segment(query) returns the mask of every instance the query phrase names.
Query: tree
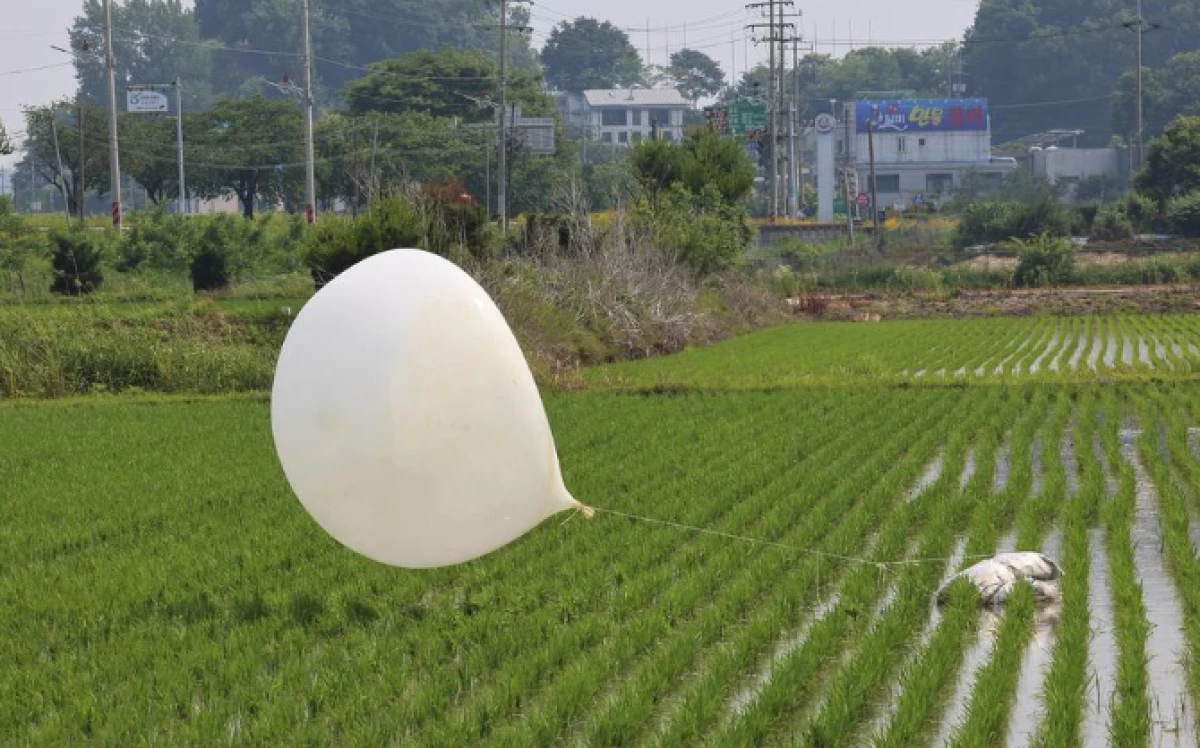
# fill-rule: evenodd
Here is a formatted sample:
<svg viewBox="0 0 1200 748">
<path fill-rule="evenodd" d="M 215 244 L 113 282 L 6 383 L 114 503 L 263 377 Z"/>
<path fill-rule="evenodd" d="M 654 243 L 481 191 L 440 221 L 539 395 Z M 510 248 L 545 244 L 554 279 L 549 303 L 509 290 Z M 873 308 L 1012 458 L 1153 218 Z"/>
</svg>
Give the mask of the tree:
<svg viewBox="0 0 1200 748">
<path fill-rule="evenodd" d="M 198 116 L 195 136 L 191 140 L 189 161 L 194 164 L 189 184 L 195 194 L 209 198 L 232 192 L 239 198 L 245 218 L 253 218 L 256 200 L 273 203 L 295 199 L 302 180 L 304 152 L 304 125 L 298 108 L 293 101 L 272 101 L 257 96 L 245 99 L 222 99 L 210 110 Z"/>
<path fill-rule="evenodd" d="M 311 23 L 315 64 L 316 93 L 320 102 L 332 106 L 349 81 L 362 77 L 361 66 L 422 50 L 438 50 L 447 45 L 462 50 L 477 50 L 494 59 L 498 46 L 498 5 L 484 0 L 312 0 Z M 302 20 L 296 0 L 195 0 L 195 13 L 202 35 L 238 49 L 277 52 L 281 54 L 225 54 L 216 59 L 216 74 L 223 83 L 219 92 L 229 95 L 262 91 L 262 80 L 278 81 L 288 74 L 294 80 L 302 80 L 302 69 L 295 52 L 302 48 Z M 511 35 L 508 41 L 509 58 L 515 68 L 532 72 L 536 59 L 525 38 Z M 528 25 L 528 11 L 514 6 L 509 19 L 516 26 Z"/>
<path fill-rule="evenodd" d="M 212 101 L 212 50 L 201 41 L 194 12 L 184 7 L 180 0 L 126 0 L 113 3 L 114 45 L 118 94 L 122 95 L 127 84 L 169 83 L 182 78 L 185 110 L 194 111 L 207 107 Z M 85 0 L 82 14 L 76 18 L 70 32 L 71 45 L 76 52 L 75 64 L 80 96 L 90 103 L 101 104 L 107 101 L 107 84 L 102 54 L 104 17 L 101 0 Z"/>
<path fill-rule="evenodd" d="M 1179 115 L 1200 115 L 1200 52 L 1186 52 L 1172 57 L 1160 70 L 1143 70 L 1143 126 L 1145 135 L 1151 137 L 1161 134 L 1172 119 Z M 1129 72 L 1121 77 L 1113 102 L 1113 131 L 1124 137 L 1127 142 L 1132 142 L 1136 133 L 1136 88 L 1134 72 Z"/>
<path fill-rule="evenodd" d="M 487 104 L 498 100 L 496 63 L 477 52 L 444 48 L 438 52 L 420 51 L 371 64 L 372 73 L 348 85 L 346 96 L 350 113 L 359 114 L 370 112 L 412 113 L 421 112 L 438 117 L 457 117 L 472 123 L 490 122 L 495 116 L 494 109 Z M 508 76 L 508 103 L 520 106 L 526 114 L 553 112 L 553 102 L 542 93 L 540 82 L 533 74 L 518 71 Z"/>
<path fill-rule="evenodd" d="M 541 60 L 546 72 L 547 82 L 559 90 L 576 91 L 634 86 L 642 81 L 642 61 L 625 32 L 606 21 L 602 23 L 594 19 L 581 17 L 572 22 L 565 21 L 554 27 L 541 53 Z"/>
<path fill-rule="evenodd" d="M 680 184 L 695 196 L 713 189 L 725 204 L 733 205 L 742 202 L 753 189 L 755 170 L 744 150 L 736 140 L 725 137 L 710 129 L 699 129 L 691 132 L 678 144 L 656 140 L 643 142 L 634 147 L 630 156 L 634 171 L 639 182 L 655 202 L 663 192 Z"/>
<path fill-rule="evenodd" d="M 672 76 L 677 82 L 676 89 L 687 99 L 695 105 L 701 97 L 714 96 L 720 92 L 725 84 L 725 75 L 717 62 L 703 52 L 684 48 L 672 54 L 670 60 L 671 64 L 669 69 Z"/>
<path fill-rule="evenodd" d="M 25 112 L 26 128 L 26 154 L 14 176 L 14 187 L 18 178 L 29 179 L 30 167 L 43 182 L 65 190 L 69 213 L 77 214 L 81 200 L 89 189 L 103 193 L 110 189 L 107 142 L 107 122 L 105 113 L 100 107 L 85 104 L 81 107 L 69 100 L 60 100 L 45 106 L 27 108 Z M 79 115 L 83 116 L 83 168 L 81 169 Z"/>
<path fill-rule="evenodd" d="M 1171 198 L 1200 190 L 1200 116 L 1179 116 L 1168 125 L 1163 134 L 1149 143 L 1144 168 L 1135 176 L 1135 184 L 1138 191 L 1154 200 L 1162 211 Z"/>
<path fill-rule="evenodd" d="M 0 155 L 10 155 L 13 151 L 13 149 L 2 120 L 0 120 Z"/>
</svg>

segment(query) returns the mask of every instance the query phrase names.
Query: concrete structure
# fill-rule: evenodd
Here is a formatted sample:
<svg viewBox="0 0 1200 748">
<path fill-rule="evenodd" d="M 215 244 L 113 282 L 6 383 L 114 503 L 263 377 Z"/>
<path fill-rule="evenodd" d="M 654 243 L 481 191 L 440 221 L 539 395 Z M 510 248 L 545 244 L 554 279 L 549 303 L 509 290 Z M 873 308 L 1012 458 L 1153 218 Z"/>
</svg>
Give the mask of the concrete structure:
<svg viewBox="0 0 1200 748">
<path fill-rule="evenodd" d="M 576 93 L 562 92 L 556 95 L 557 105 L 566 122 L 568 130 L 573 136 L 616 145 L 626 145 L 650 138 L 656 129 L 666 141 L 682 139 L 684 110 L 688 107 L 688 103 L 679 92 L 673 89 L 600 89 Z"/>
<path fill-rule="evenodd" d="M 874 139 L 876 181 L 880 208 L 888 208 L 898 203 L 907 206 L 917 200 L 934 203 L 945 200 L 967 172 L 976 172 L 998 179 L 1017 168 L 1016 159 L 992 157 L 991 149 L 990 116 L 986 100 L 980 99 L 939 100 L 859 101 L 845 106 L 845 115 L 853 126 L 839 128 L 839 134 L 851 130 L 850 156 L 855 166 L 860 191 L 870 194 L 870 137 Z M 840 154 L 845 152 L 843 143 L 838 148 Z"/>
<path fill-rule="evenodd" d="M 1044 176 L 1052 182 L 1074 183 L 1086 178 L 1103 177 L 1111 179 L 1115 190 L 1122 188 L 1129 178 L 1129 152 L 1127 148 L 1063 148 L 1051 146 L 1046 148 L 1034 147 L 1029 150 L 1028 165 L 1033 173 Z"/>
</svg>

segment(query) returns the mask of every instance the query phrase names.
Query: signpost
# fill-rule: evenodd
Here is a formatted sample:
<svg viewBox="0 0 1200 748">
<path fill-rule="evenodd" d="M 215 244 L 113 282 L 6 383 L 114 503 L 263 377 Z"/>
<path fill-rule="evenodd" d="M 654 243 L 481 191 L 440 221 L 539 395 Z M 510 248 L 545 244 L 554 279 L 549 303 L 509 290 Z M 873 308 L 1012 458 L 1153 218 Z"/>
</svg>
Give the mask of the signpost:
<svg viewBox="0 0 1200 748">
<path fill-rule="evenodd" d="M 870 201 L 868 195 L 863 192 L 859 192 L 856 201 L 859 208 L 865 210 L 868 206 Z"/>
<path fill-rule="evenodd" d="M 177 109 L 176 115 L 178 171 L 178 187 L 179 197 L 177 210 L 179 214 L 187 214 L 187 203 L 185 181 L 182 114 L 182 88 L 181 79 L 177 78 L 172 84 L 148 84 L 127 86 L 127 111 L 133 113 L 165 113 L 169 111 L 169 98 L 159 89 L 175 88 Z"/>
</svg>

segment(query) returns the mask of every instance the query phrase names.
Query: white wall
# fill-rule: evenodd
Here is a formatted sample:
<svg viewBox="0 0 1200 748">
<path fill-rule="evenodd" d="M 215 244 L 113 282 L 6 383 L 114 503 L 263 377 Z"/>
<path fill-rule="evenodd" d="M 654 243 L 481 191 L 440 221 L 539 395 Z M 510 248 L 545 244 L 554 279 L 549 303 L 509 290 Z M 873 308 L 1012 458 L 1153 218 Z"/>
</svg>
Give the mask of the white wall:
<svg viewBox="0 0 1200 748">
<path fill-rule="evenodd" d="M 881 163 L 897 163 L 922 164 L 941 163 L 988 162 L 991 155 L 989 132 L 955 132 L 901 133 L 887 132 L 874 134 L 875 161 L 877 165 Z M 869 160 L 869 134 L 858 132 L 855 145 L 858 160 L 863 163 Z"/>
</svg>

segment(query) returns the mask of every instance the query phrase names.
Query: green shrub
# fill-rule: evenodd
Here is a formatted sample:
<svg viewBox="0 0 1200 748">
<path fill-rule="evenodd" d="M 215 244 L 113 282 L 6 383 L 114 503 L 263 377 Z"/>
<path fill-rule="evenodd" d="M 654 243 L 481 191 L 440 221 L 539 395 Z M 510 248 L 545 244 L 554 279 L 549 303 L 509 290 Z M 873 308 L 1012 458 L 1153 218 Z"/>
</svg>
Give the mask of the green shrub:
<svg viewBox="0 0 1200 748">
<path fill-rule="evenodd" d="M 1100 210 L 1091 225 L 1090 237 L 1099 240 L 1119 240 L 1131 238 L 1134 232 L 1133 224 L 1122 205 L 1109 205 Z"/>
<path fill-rule="evenodd" d="M 1122 206 L 1125 214 L 1129 219 L 1135 231 L 1144 233 L 1155 232 L 1162 230 L 1161 220 L 1155 202 L 1146 196 L 1131 192 L 1123 202 Z"/>
<path fill-rule="evenodd" d="M 754 231 L 744 206 L 723 203 L 720 194 L 713 186 L 706 187 L 700 195 L 695 195 L 678 182 L 660 194 L 655 206 L 643 201 L 635 211 L 635 223 L 650 232 L 654 244 L 659 250 L 673 254 L 675 259 L 702 275 L 713 273 L 737 264 L 754 239 Z"/>
<path fill-rule="evenodd" d="M 224 243 L 220 224 L 213 224 L 205 232 L 200 246 L 191 263 L 191 277 L 194 292 L 222 290 L 229 286 L 228 257 L 227 247 Z"/>
<path fill-rule="evenodd" d="M 102 263 L 106 253 L 103 239 L 97 234 L 83 230 L 56 233 L 53 238 L 55 246 L 52 259 L 54 277 L 50 289 L 52 293 L 67 295 L 82 295 L 91 293 L 99 289 L 103 282 Z"/>
<path fill-rule="evenodd" d="M 1200 191 L 1177 197 L 1170 200 L 1167 206 L 1166 217 L 1170 232 L 1193 238 L 1200 237 Z"/>
<path fill-rule="evenodd" d="M 1076 250 L 1070 243 L 1058 237 L 1042 234 L 1032 239 L 1015 239 L 1010 242 L 1010 246 L 1017 251 L 1019 259 L 1018 266 L 1014 272 L 1013 283 L 1019 287 L 1041 287 L 1068 283 L 1073 279 Z"/>
<path fill-rule="evenodd" d="M 953 242 L 956 247 L 962 248 L 974 245 L 996 243 L 1014 239 L 1026 239 L 1042 234 L 1053 236 L 1067 236 L 1070 232 L 1070 219 L 1060 203 L 1054 197 L 1045 197 L 1029 202 L 978 202 L 969 204 L 963 209 Z"/>
<path fill-rule="evenodd" d="M 1076 235 L 1090 235 L 1101 208 L 1100 203 L 1088 201 L 1080 204 L 1072 211 L 1071 222 L 1072 233 Z"/>
<path fill-rule="evenodd" d="M 358 262 L 375 254 L 397 248 L 412 247 L 424 248 L 426 228 L 424 219 L 409 201 L 394 196 L 374 202 L 367 212 L 356 218 L 326 218 L 304 239 L 302 253 L 315 284 L 319 288 Z"/>
</svg>

